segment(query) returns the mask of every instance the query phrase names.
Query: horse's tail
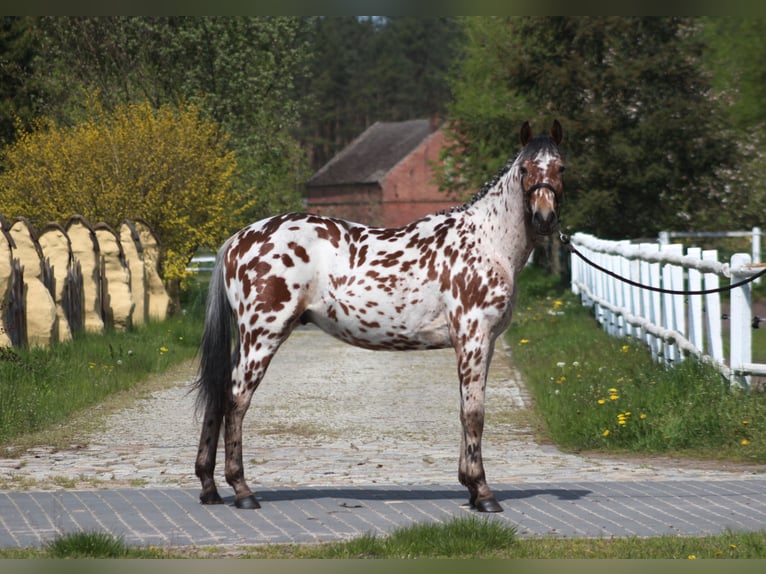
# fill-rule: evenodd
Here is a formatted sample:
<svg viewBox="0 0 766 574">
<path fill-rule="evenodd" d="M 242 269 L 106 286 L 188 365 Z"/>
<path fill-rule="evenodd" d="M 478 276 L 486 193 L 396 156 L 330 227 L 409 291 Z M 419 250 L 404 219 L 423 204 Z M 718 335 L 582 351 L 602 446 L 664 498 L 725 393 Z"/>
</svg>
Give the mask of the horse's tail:
<svg viewBox="0 0 766 574">
<path fill-rule="evenodd" d="M 222 414 L 231 385 L 232 370 L 237 358 L 232 352 L 232 310 L 226 295 L 223 264 L 225 244 L 218 253 L 211 277 L 207 298 L 205 323 L 200 346 L 200 361 L 198 377 L 193 384 L 193 389 L 197 391 L 196 405 L 197 411 L 201 414 L 205 412 Z M 239 349 L 236 344 L 234 354 Z"/>
</svg>

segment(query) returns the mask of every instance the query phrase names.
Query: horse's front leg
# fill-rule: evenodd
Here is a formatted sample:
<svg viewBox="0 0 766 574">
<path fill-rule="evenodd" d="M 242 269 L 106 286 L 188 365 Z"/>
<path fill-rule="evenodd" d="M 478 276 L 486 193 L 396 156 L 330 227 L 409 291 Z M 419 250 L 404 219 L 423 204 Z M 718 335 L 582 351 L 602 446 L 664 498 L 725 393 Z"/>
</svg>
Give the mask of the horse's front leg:
<svg viewBox="0 0 766 574">
<path fill-rule="evenodd" d="M 459 480 L 469 491 L 471 505 L 481 512 L 502 512 L 502 508 L 495 498 L 487 483 L 482 458 L 482 437 L 484 425 L 484 412 L 485 389 L 488 366 L 491 360 L 491 344 L 483 344 L 469 349 L 463 347 L 458 350 L 458 367 L 460 383 L 461 406 L 460 415 L 462 426 L 462 435 L 459 468 Z"/>
</svg>

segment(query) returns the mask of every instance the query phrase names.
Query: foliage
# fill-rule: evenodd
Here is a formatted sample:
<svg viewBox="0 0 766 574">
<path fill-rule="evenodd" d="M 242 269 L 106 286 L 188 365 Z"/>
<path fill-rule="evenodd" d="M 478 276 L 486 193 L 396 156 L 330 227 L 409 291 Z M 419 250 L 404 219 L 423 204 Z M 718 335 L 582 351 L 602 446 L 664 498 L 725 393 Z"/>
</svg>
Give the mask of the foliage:
<svg viewBox="0 0 766 574">
<path fill-rule="evenodd" d="M 9 61 L 3 87 L 7 92 L 6 109 L 0 108 L 0 122 L 12 122 L 15 116 L 26 122 L 40 113 L 62 125 L 72 125 L 89 118 L 90 110 L 82 105 L 81 93 L 98 93 L 100 103 L 108 112 L 129 104 L 149 102 L 154 110 L 183 101 L 197 104 L 205 117 L 218 123 L 230 136 L 228 146 L 237 153 L 238 161 L 231 190 L 236 197 L 233 203 L 244 207 L 238 214 L 237 228 L 250 220 L 300 206 L 300 182 L 305 178 L 303 152 L 295 135 L 306 97 L 297 87 L 297 79 L 307 73 L 309 19 L 288 17 L 42 17 L 7 20 L 7 51 L 0 28 L 0 54 Z M 28 52 L 16 55 L 21 47 L 28 47 Z M 15 131 L 6 138 L 9 143 L 16 137 Z M 22 28 L 24 35 L 10 32 Z"/>
<path fill-rule="evenodd" d="M 36 52 L 32 22 L 32 18 L 23 18 L 4 16 L 0 18 L 0 147 L 14 141 L 17 123 L 27 126 L 39 112 L 38 105 L 42 92 L 42 84 L 33 75 L 33 62 Z"/>
<path fill-rule="evenodd" d="M 312 167 L 318 169 L 375 121 L 399 121 L 445 114 L 450 92 L 446 74 L 457 52 L 460 31 L 454 18 L 381 17 L 363 18 L 349 16 L 319 18 L 313 22 L 311 70 L 303 82 L 305 92 L 311 96 L 312 105 L 302 120 L 301 137 L 307 145 Z"/>
<path fill-rule="evenodd" d="M 442 185 L 448 189 L 471 190 L 517 151 L 519 126 L 528 119 L 538 133 L 547 131 L 554 117 L 564 124 L 564 148 L 570 168 L 566 183 L 565 223 L 573 229 L 592 232 L 602 237 L 651 236 L 663 228 L 682 229 L 696 226 L 699 213 L 720 212 L 728 193 L 746 196 L 747 188 L 724 189 L 724 170 L 733 167 L 738 154 L 732 130 L 727 128 L 721 105 L 711 97 L 710 83 L 702 64 L 703 44 L 698 20 L 677 18 L 599 17 L 480 17 L 463 19 L 467 39 L 464 58 L 451 82 L 456 99 L 450 106 L 452 144 L 448 147 Z M 739 212 L 726 212 L 732 223 L 737 222 Z"/>
<path fill-rule="evenodd" d="M 166 104 L 155 111 L 148 102 L 120 105 L 110 113 L 91 98 L 89 119 L 73 126 L 58 126 L 49 121 L 39 120 L 34 131 L 22 130 L 16 142 L 5 151 L 5 173 L 0 174 L 0 212 L 9 218 L 25 215 L 36 227 L 51 221 L 64 222 L 70 215 L 81 214 L 92 222 L 105 221 L 116 229 L 124 219 L 144 219 L 160 238 L 165 279 L 184 278 L 186 264 L 200 245 L 216 245 L 232 227 L 234 210 L 231 197 L 232 175 L 236 165 L 233 153 L 226 150 L 226 139 L 214 122 L 203 119 L 198 104 L 188 104 L 176 109 Z"/>
<path fill-rule="evenodd" d="M 573 450 L 630 451 L 644 453 L 667 453 L 762 463 L 766 460 L 766 394 L 758 389 L 747 395 L 729 387 L 715 368 L 689 358 L 673 368 L 666 368 L 653 361 L 647 348 L 636 339 L 619 339 L 608 336 L 571 294 L 554 291 L 555 295 L 531 300 L 525 293 L 526 276 L 540 272 L 530 269 L 525 271 L 520 282 L 520 300 L 508 338 L 515 362 L 531 390 L 547 431 L 558 445 Z"/>
<path fill-rule="evenodd" d="M 743 188 L 748 193 L 729 193 L 721 199 L 726 209 L 710 214 L 708 226 L 723 229 L 732 229 L 731 214 L 736 212 L 744 227 L 761 225 L 766 217 L 766 190 L 762 184 L 766 174 L 766 141 L 763 128 L 766 123 L 766 91 L 764 59 L 762 55 L 766 52 L 766 18 L 740 18 L 705 18 L 704 36 L 709 48 L 706 53 L 705 61 L 712 78 L 717 98 L 727 103 L 728 115 L 740 138 L 739 152 L 742 160 L 742 168 L 731 173 L 731 188 Z"/>
</svg>

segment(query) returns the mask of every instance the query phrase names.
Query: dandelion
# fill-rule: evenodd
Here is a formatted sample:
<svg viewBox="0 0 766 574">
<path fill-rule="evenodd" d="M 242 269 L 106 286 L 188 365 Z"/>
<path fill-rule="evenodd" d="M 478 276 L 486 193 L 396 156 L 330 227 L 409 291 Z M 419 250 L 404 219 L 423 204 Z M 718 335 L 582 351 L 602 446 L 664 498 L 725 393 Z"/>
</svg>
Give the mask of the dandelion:
<svg viewBox="0 0 766 574">
<path fill-rule="evenodd" d="M 729 544 L 729 548 L 732 549 L 732 550 L 737 548 L 736 544 Z"/>
<path fill-rule="evenodd" d="M 741 445 L 744 446 L 748 446 L 750 443 L 751 442 L 747 439 L 742 439 L 740 442 Z"/>
<path fill-rule="evenodd" d="M 618 392 L 619 391 L 615 388 L 611 388 L 607 391 L 611 394 L 617 394 Z"/>
<path fill-rule="evenodd" d="M 630 350 L 630 346 L 628 345 L 623 345 L 621 348 L 621 352 L 624 353 L 626 353 Z"/>
<path fill-rule="evenodd" d="M 164 345 L 159 348 L 159 351 L 161 355 L 167 353 L 169 349 Z"/>
<path fill-rule="evenodd" d="M 562 384 L 567 381 L 565 376 L 560 376 L 556 381 L 557 384 Z"/>
<path fill-rule="evenodd" d="M 749 424 L 749 420 L 742 420 L 742 424 L 746 426 L 747 425 Z"/>
<path fill-rule="evenodd" d="M 608 437 L 610 435 L 610 431 L 609 429 L 605 429 L 602 433 L 603 438 L 604 437 Z"/>
<path fill-rule="evenodd" d="M 606 403 L 606 400 L 602 398 L 601 398 L 596 402 L 600 405 L 602 405 Z"/>
<path fill-rule="evenodd" d="M 520 345 L 528 344 L 530 341 L 528 339 L 522 338 L 519 342 Z"/>
<path fill-rule="evenodd" d="M 691 553 L 688 557 L 689 560 L 696 560 L 696 555 L 692 554 Z"/>
<path fill-rule="evenodd" d="M 640 413 L 639 418 L 642 420 L 646 419 L 648 415 L 645 413 Z"/>
<path fill-rule="evenodd" d="M 553 308 L 556 309 L 561 308 L 559 307 L 563 306 L 563 302 L 560 300 L 555 300 L 553 303 Z"/>
<path fill-rule="evenodd" d="M 611 394 L 609 397 L 610 400 L 614 401 L 619 399 L 619 395 L 617 394 Z"/>
</svg>

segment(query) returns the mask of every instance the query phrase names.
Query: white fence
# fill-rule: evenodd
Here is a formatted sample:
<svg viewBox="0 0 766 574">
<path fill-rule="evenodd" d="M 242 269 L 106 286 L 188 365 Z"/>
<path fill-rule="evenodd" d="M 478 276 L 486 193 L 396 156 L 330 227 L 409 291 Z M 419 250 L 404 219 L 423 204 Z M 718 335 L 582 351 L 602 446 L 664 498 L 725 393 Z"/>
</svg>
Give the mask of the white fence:
<svg viewBox="0 0 766 574">
<path fill-rule="evenodd" d="M 714 365 L 733 383 L 748 389 L 752 375 L 766 375 L 766 364 L 752 363 L 752 304 L 750 283 L 734 288 L 730 298 L 730 345 L 727 359 L 723 343 L 720 293 L 701 295 L 675 295 L 660 293 L 630 285 L 594 268 L 572 253 L 572 292 L 580 295 L 583 304 L 593 306 L 596 318 L 612 336 L 630 336 L 647 343 L 655 359 L 671 364 L 683 360 L 685 354 L 691 354 Z M 751 254 L 739 253 L 732 256 L 730 263 L 719 263 L 717 250 L 686 249 L 686 254 L 682 245 L 650 243 L 633 244 L 629 241 L 608 241 L 586 234 L 578 233 L 571 237 L 572 244 L 584 256 L 612 272 L 643 285 L 673 290 L 707 290 L 719 288 L 721 277 L 734 284 L 763 270 L 751 265 Z"/>
</svg>

